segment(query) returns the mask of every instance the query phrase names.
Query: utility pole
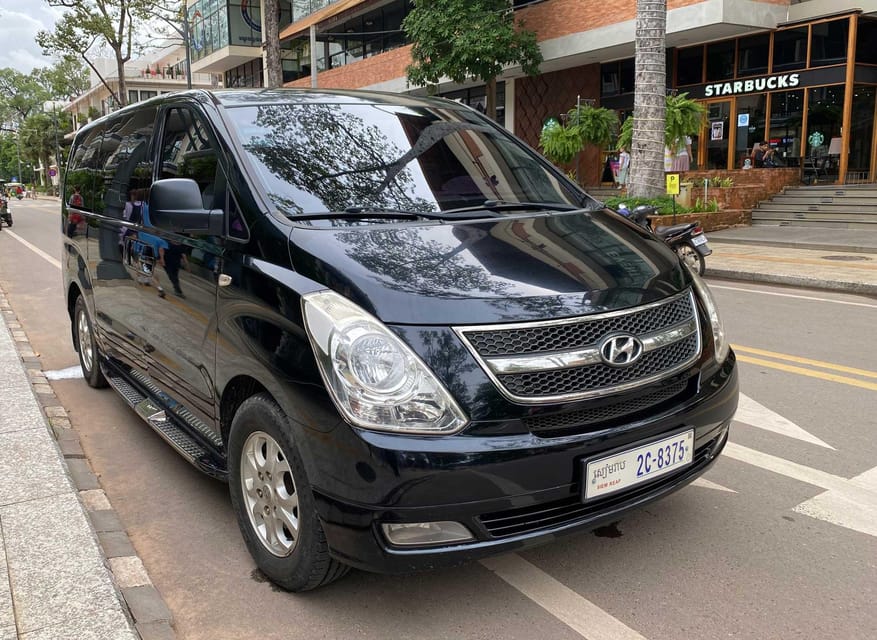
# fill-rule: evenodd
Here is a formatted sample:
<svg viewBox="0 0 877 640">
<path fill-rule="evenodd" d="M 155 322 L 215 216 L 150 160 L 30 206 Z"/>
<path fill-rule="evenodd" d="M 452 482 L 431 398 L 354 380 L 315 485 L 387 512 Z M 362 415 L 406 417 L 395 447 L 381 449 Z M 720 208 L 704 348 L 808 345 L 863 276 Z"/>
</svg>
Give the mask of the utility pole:
<svg viewBox="0 0 877 640">
<path fill-rule="evenodd" d="M 190 48 L 190 28 L 186 6 L 184 4 L 182 12 L 182 32 L 181 34 L 184 42 L 186 59 L 185 57 L 186 70 L 187 89 L 192 89 L 192 83 L 191 61 Z"/>
</svg>

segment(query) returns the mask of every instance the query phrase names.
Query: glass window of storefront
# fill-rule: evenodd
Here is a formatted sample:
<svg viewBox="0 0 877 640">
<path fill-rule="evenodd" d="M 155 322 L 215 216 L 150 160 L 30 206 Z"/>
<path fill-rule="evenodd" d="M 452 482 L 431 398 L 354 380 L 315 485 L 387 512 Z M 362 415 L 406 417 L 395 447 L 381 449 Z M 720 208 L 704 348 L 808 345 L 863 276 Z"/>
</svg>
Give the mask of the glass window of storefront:
<svg viewBox="0 0 877 640">
<path fill-rule="evenodd" d="M 602 96 L 613 96 L 633 92 L 635 83 L 635 66 L 634 59 L 625 59 L 625 60 L 608 63 L 601 65 Z"/>
<path fill-rule="evenodd" d="M 806 154 L 815 159 L 819 160 L 821 166 L 827 174 L 837 176 L 841 143 L 841 132 L 843 120 L 843 110 L 845 90 L 843 86 L 814 87 L 808 90 L 808 110 L 807 125 Z"/>
<path fill-rule="evenodd" d="M 811 34 L 810 67 L 844 64 L 846 60 L 849 32 L 849 19 L 838 20 L 813 24 Z"/>
<path fill-rule="evenodd" d="M 767 95 L 763 93 L 754 95 L 742 96 L 736 100 L 736 115 L 735 122 L 737 127 L 736 142 L 736 167 L 742 167 L 746 158 L 752 156 L 752 151 L 755 144 L 765 140 L 766 108 Z"/>
<path fill-rule="evenodd" d="M 776 92 L 771 94 L 771 102 L 769 124 L 769 144 L 786 163 L 793 166 L 798 161 L 801 151 L 801 136 L 804 112 L 804 91 L 799 89 L 794 91 Z"/>
<path fill-rule="evenodd" d="M 738 41 L 738 76 L 743 77 L 753 75 L 762 75 L 767 73 L 768 69 L 770 45 L 770 34 L 766 33 L 742 38 Z"/>
<path fill-rule="evenodd" d="M 676 75 L 677 81 L 677 86 L 681 86 L 699 84 L 703 82 L 704 46 L 698 46 L 678 50 Z"/>
<path fill-rule="evenodd" d="M 706 81 L 720 81 L 734 78 L 734 74 L 736 43 L 735 41 L 726 41 L 711 44 L 707 46 L 706 69 Z"/>
<path fill-rule="evenodd" d="M 809 27 L 805 26 L 777 31 L 774 35 L 773 63 L 772 68 L 774 72 L 801 69 L 806 66 L 807 58 L 807 50 Z"/>
<path fill-rule="evenodd" d="M 865 18 L 859 18 L 858 25 L 856 55 L 856 62 L 862 64 L 870 64 L 877 65 L 877 46 L 874 45 L 877 40 L 877 20 Z"/>
<path fill-rule="evenodd" d="M 847 177 L 847 182 L 863 182 L 868 181 L 871 167 L 871 161 L 875 124 L 875 96 L 877 96 L 877 87 L 864 85 L 856 85 L 853 92 L 851 130 L 849 146 Z"/>
</svg>

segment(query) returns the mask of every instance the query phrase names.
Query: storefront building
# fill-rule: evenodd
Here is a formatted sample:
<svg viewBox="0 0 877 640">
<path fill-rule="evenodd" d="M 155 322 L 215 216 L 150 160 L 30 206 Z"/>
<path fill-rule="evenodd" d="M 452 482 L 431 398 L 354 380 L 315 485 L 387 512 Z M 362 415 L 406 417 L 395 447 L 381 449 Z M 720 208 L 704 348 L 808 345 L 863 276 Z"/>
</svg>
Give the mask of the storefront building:
<svg viewBox="0 0 877 640">
<path fill-rule="evenodd" d="M 841 183 L 875 181 L 875 95 L 877 91 L 877 20 L 855 12 L 784 25 L 772 31 L 672 50 L 669 62 L 671 87 L 703 102 L 707 109 L 708 121 L 700 134 L 694 137 L 693 150 L 698 167 L 709 169 L 740 169 L 752 152 L 753 145 L 766 140 L 775 151 L 780 166 L 807 166 Z M 632 108 L 632 97 L 619 92 L 612 80 L 615 65 L 603 65 L 602 104 L 625 110 Z M 621 64 L 630 67 L 633 60 Z"/>
<path fill-rule="evenodd" d="M 874 128 L 877 87 L 877 0 L 667 0 L 667 91 L 685 92 L 706 104 L 710 123 L 693 141 L 698 168 L 739 169 L 755 142 L 767 139 L 785 165 L 813 163 L 840 182 L 875 181 L 877 145 Z M 529 77 L 511 67 L 499 78 L 499 120 L 535 148 L 544 120 L 570 110 L 579 98 L 617 110 L 624 118 L 633 111 L 635 0 L 511 0 L 517 17 L 536 33 L 544 59 L 539 76 Z M 425 89 L 408 86 L 404 70 L 412 61 L 401 25 L 413 4 L 408 0 L 294 0 L 281 3 L 281 38 L 285 85 L 294 87 L 357 88 L 425 94 Z M 210 14 L 220 16 L 195 33 L 203 52 L 193 52 L 196 70 L 224 71 L 227 86 L 261 86 L 260 33 L 254 30 L 259 0 L 189 0 L 190 20 Z M 484 84 L 442 82 L 437 92 L 478 108 L 484 101 Z M 584 181 L 599 182 L 600 150 L 592 149 L 581 155 Z M 245 8 L 251 21 L 236 19 Z M 229 27 L 220 24 L 225 14 Z"/>
</svg>

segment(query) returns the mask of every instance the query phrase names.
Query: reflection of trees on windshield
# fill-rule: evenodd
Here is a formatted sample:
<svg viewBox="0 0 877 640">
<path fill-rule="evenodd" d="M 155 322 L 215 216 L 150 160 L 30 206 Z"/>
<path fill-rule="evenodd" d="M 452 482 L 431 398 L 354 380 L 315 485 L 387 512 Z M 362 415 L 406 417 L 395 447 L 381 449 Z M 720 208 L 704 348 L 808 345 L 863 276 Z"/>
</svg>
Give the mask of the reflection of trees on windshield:
<svg viewBox="0 0 877 640">
<path fill-rule="evenodd" d="M 378 207 L 427 212 L 436 210 L 432 202 L 412 196 L 416 189 L 410 169 L 394 168 L 394 164 L 405 152 L 392 143 L 376 124 L 369 124 L 340 105 L 309 105 L 303 110 L 292 109 L 287 105 L 259 106 L 255 124 L 262 128 L 261 135 L 251 139 L 245 146 L 273 175 L 274 179 L 286 183 L 284 193 L 271 193 L 271 182 L 266 185 L 275 204 L 291 213 L 304 213 L 303 206 L 292 197 L 298 191 L 320 200 L 327 211 L 339 211 L 351 206 Z"/>
<path fill-rule="evenodd" d="M 421 229 L 388 229 L 369 233 L 355 232 L 341 232 L 338 237 L 346 246 L 347 254 L 375 274 L 382 277 L 382 281 L 388 288 L 423 295 L 433 296 L 438 292 L 446 292 L 449 297 L 466 296 L 475 291 L 500 295 L 508 295 L 508 285 L 498 280 L 477 264 L 469 264 L 464 260 L 460 247 L 451 249 L 445 244 L 425 239 Z"/>
</svg>

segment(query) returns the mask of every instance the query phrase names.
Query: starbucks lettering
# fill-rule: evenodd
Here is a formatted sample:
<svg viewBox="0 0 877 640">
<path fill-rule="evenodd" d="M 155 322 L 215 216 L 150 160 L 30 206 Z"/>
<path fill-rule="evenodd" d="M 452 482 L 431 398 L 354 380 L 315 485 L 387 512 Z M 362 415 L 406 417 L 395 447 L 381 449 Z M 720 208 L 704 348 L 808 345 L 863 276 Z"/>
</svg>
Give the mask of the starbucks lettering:
<svg viewBox="0 0 877 640">
<path fill-rule="evenodd" d="M 800 85 L 800 73 L 791 74 L 773 75 L 759 78 L 720 83 L 709 84 L 704 87 L 704 94 L 706 98 L 735 95 L 794 88 Z"/>
</svg>

